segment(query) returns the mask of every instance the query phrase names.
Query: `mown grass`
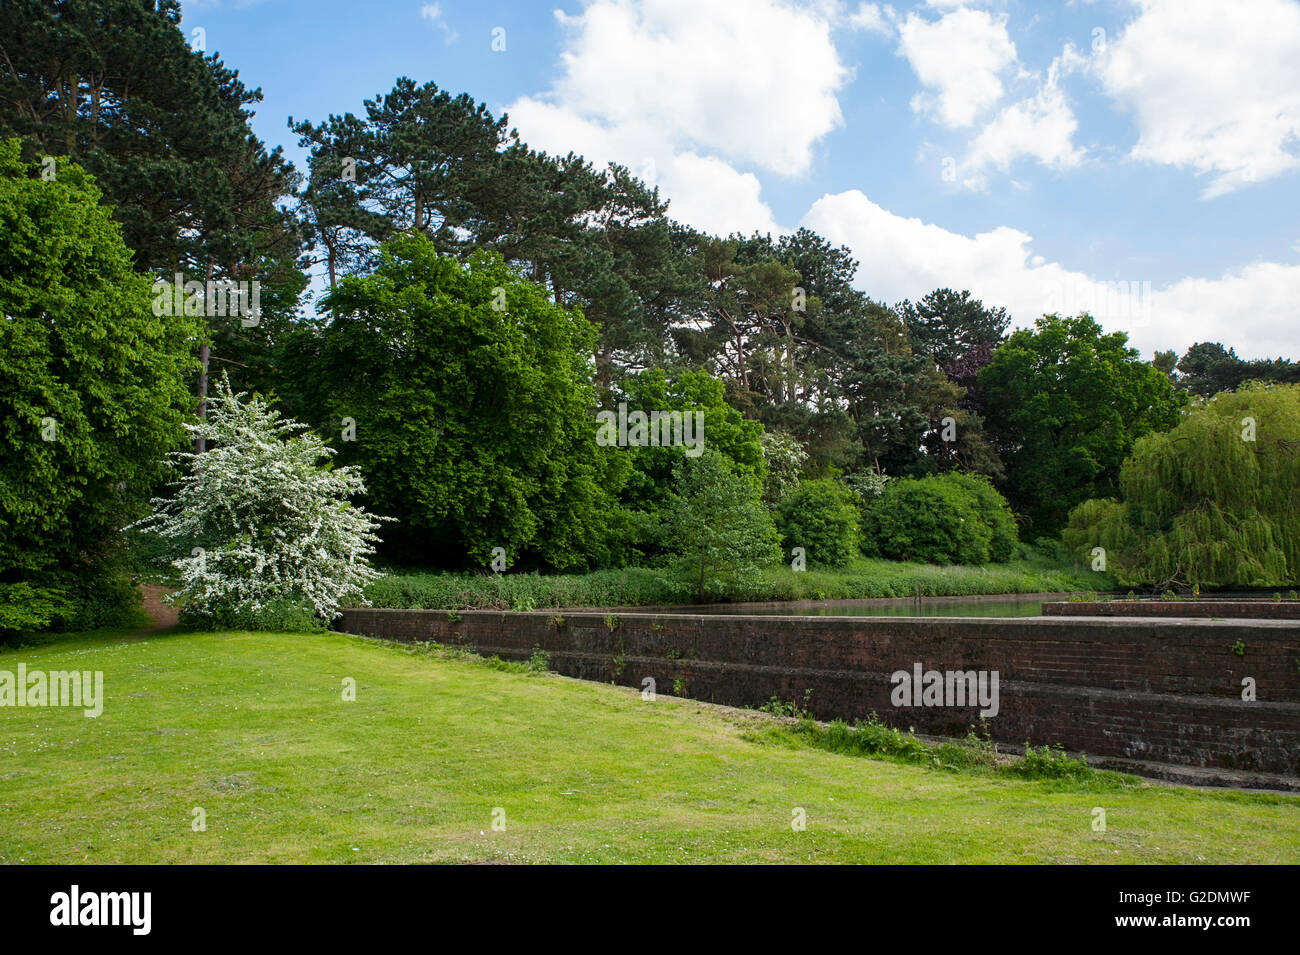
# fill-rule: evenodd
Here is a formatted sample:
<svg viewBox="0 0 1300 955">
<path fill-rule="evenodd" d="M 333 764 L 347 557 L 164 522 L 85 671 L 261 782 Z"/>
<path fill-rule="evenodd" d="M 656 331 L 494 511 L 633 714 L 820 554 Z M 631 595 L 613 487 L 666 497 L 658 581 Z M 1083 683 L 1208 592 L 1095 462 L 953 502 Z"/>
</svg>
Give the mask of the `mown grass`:
<svg viewBox="0 0 1300 955">
<path fill-rule="evenodd" d="M 1031 557 L 1007 563 L 978 566 L 944 566 L 862 559 L 842 570 L 813 569 L 797 572 L 784 565 L 766 569 L 751 583 L 736 587 L 727 597 L 728 602 L 883 598 L 894 597 L 990 595 L 1044 592 L 1094 592 L 1112 587 L 1111 579 L 1086 569 L 1064 566 L 1043 557 Z M 365 595 L 374 606 L 391 608 L 486 609 L 635 606 L 685 604 L 692 602 L 692 588 L 665 569 L 630 568 L 569 575 L 392 572 L 370 586 Z"/>
<path fill-rule="evenodd" d="M 1144 782 L 1099 788 L 1095 778 L 1020 779 L 1013 774 L 840 752 L 799 736 L 797 723 L 660 695 L 650 702 L 633 690 L 527 671 L 526 665 L 487 662 L 335 635 L 170 633 L 141 636 L 96 633 L 0 654 L 0 668 L 102 669 L 107 702 L 98 720 L 67 709 L 0 708 L 0 863 L 533 861 L 540 862 L 1300 862 L 1300 798 L 1186 789 Z M 1106 808 L 1107 830 L 1091 829 L 1096 807 Z M 193 831 L 195 807 L 206 811 L 207 831 Z M 343 701 L 344 680 L 355 680 L 356 701 Z M 807 815 L 805 832 L 790 825 L 799 809 Z"/>
</svg>

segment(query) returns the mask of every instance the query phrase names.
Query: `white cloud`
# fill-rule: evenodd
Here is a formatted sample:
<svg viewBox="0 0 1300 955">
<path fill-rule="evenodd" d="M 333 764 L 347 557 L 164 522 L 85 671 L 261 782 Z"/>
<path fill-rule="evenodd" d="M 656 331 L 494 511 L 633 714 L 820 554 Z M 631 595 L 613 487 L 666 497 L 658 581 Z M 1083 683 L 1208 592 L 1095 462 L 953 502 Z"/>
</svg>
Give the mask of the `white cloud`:
<svg viewBox="0 0 1300 955">
<path fill-rule="evenodd" d="M 751 0 L 741 12 L 731 0 L 597 0 L 573 17 L 556 12 L 571 34 L 561 59 L 563 70 L 550 98 L 579 116 L 611 124 L 646 123 L 670 141 L 789 175 L 801 174 L 810 166 L 814 144 L 843 122 L 836 94 L 850 77 L 832 42 L 830 21 L 814 8 L 801 9 L 778 0 Z"/>
<path fill-rule="evenodd" d="M 852 29 L 878 33 L 885 35 L 892 35 L 896 29 L 897 15 L 892 7 L 888 5 L 882 7 L 875 3 L 864 2 L 859 4 L 857 10 L 848 17 L 847 24 Z"/>
<path fill-rule="evenodd" d="M 670 214 L 678 220 L 711 232 L 780 231 L 762 198 L 759 180 L 744 164 L 794 177 L 809 170 L 816 143 L 843 122 L 836 94 L 850 77 L 831 40 L 832 23 L 843 17 L 836 3 L 801 7 L 783 0 L 752 0 L 740 15 L 731 0 L 595 0 L 574 16 L 555 11 L 567 34 L 560 75 L 547 95 L 522 97 L 507 107 L 511 122 L 532 147 L 560 153 L 575 151 L 598 164 L 616 160 L 661 189 L 671 202 Z"/>
<path fill-rule="evenodd" d="M 966 174 L 965 185 L 977 187 L 983 185 L 985 169 L 992 166 L 1005 173 L 1017 158 L 1028 156 L 1049 167 L 1061 169 L 1077 166 L 1083 159 L 1084 151 L 1073 144 L 1073 137 L 1079 125 L 1059 84 L 1062 65 L 1068 66 L 1078 58 L 1072 47 L 1067 46 L 1065 53 L 1053 63 L 1035 95 L 1003 108 L 972 142 L 963 165 Z"/>
<path fill-rule="evenodd" d="M 878 206 L 857 189 L 819 198 L 802 222 L 834 242 L 848 245 L 862 264 L 857 283 L 872 296 L 890 303 L 923 295 L 937 287 L 967 289 L 990 305 L 1006 305 L 1018 326 L 1026 326 L 1046 312 L 1072 314 L 1088 309 L 1108 331 L 1122 330 L 1130 333 L 1130 343 L 1148 355 L 1156 348 L 1175 348 L 1180 353 L 1197 340 L 1228 340 L 1246 357 L 1274 355 L 1294 350 L 1294 304 L 1300 297 L 1300 265 L 1255 263 L 1215 278 L 1188 278 L 1160 288 L 1146 284 L 1140 275 L 1126 276 L 1122 287 L 1031 253 L 1032 235 L 1006 226 L 969 237 L 920 220 L 898 216 Z"/>
<path fill-rule="evenodd" d="M 643 180 L 658 187 L 670 203 L 669 215 L 702 230 L 723 235 L 736 231 L 748 234 L 754 230 L 777 233 L 783 231 L 774 221 L 770 208 L 761 200 L 759 179 L 751 173 L 741 172 L 719 158 L 700 155 L 690 150 L 676 151 L 650 123 L 627 123 L 611 126 L 583 118 L 565 107 L 526 97 L 509 107 L 510 122 L 533 147 L 566 154 L 570 149 L 595 162 L 616 161 L 626 165 Z"/>
<path fill-rule="evenodd" d="M 1198 174 L 1214 176 L 1202 195 L 1209 197 L 1225 194 L 1251 182 L 1268 179 L 1300 165 L 1295 149 L 1300 133 L 1300 5 L 1292 0 L 1239 0 L 1227 6 L 1216 0 L 1139 0 L 1140 13 L 1097 57 L 1097 71 L 1107 92 L 1134 111 L 1140 137 L 1132 151 L 1134 158 L 1194 169 Z"/>
<path fill-rule="evenodd" d="M 445 20 L 440 3 L 426 3 L 421 6 L 420 11 L 421 19 L 436 24 L 443 35 L 444 41 L 448 46 L 457 39 L 458 35 L 454 29 Z"/>
<path fill-rule="evenodd" d="M 1002 98 L 1004 90 L 999 74 L 1017 61 L 1016 49 L 1007 32 L 1005 18 L 999 19 L 982 10 L 958 9 L 932 21 L 911 12 L 900 26 L 900 52 L 908 61 L 926 91 L 916 95 L 911 102 L 915 111 L 929 113 L 938 122 L 951 128 L 967 127 Z"/>
</svg>

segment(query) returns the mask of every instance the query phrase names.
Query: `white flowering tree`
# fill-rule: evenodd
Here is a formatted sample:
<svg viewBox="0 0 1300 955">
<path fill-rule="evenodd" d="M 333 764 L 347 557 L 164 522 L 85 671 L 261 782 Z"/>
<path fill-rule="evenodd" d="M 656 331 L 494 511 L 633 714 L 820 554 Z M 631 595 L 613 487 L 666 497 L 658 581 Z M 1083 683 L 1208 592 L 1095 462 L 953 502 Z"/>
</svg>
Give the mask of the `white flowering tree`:
<svg viewBox="0 0 1300 955">
<path fill-rule="evenodd" d="M 262 399 L 233 393 L 224 376 L 208 401 L 207 418 L 186 428 L 207 440 L 207 452 L 172 454 L 185 473 L 171 499 L 154 498 L 152 515 L 135 525 L 172 543 L 182 584 L 172 600 L 197 622 L 217 626 L 236 620 L 258 620 L 262 614 L 292 606 L 307 610 L 328 625 L 343 600 L 360 597 L 364 586 L 379 575 L 368 563 L 381 519 L 350 503 L 349 498 L 365 492 L 362 476 L 354 467 L 332 468 L 329 459 L 335 452 L 304 425 L 282 417 Z"/>
</svg>

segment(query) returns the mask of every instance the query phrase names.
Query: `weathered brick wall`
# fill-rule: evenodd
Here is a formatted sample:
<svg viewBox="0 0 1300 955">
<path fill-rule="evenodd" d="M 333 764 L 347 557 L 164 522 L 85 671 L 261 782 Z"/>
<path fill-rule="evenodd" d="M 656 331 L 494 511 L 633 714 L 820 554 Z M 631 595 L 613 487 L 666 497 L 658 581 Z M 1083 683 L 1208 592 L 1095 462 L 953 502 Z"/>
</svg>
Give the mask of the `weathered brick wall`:
<svg viewBox="0 0 1300 955">
<path fill-rule="evenodd" d="M 1300 601 L 1234 601 L 1195 599 L 1175 601 L 1106 601 L 1046 602 L 1042 604 L 1042 613 L 1051 616 L 1082 616 L 1247 619 L 1300 619 Z"/>
<path fill-rule="evenodd" d="M 550 653 L 553 668 L 566 675 L 639 687 L 650 676 L 661 694 L 672 692 L 675 680 L 692 699 L 755 707 L 772 698 L 801 701 L 811 689 L 810 708 L 819 718 L 879 716 L 892 724 L 938 735 L 961 736 L 978 721 L 978 706 L 894 708 L 889 674 L 922 663 L 925 669 L 999 671 L 1000 713 L 987 722 L 993 739 L 1009 743 L 1056 744 L 1095 755 L 1300 776 L 1300 623 L 1286 621 L 1042 618 L 1007 619 L 732 616 L 634 613 L 565 615 L 464 611 L 453 621 L 445 611 L 345 610 L 341 630 L 357 634 L 473 647 L 478 653 L 522 660 L 538 647 Z M 1241 700 L 1243 676 L 1255 679 L 1257 701 Z"/>
</svg>

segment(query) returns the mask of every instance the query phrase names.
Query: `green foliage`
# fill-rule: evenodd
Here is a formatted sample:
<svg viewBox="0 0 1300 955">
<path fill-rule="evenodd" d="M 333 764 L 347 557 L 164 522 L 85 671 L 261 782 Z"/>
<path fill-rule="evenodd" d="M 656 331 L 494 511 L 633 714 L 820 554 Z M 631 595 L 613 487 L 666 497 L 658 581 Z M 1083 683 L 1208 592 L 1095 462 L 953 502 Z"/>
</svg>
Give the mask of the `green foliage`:
<svg viewBox="0 0 1300 955">
<path fill-rule="evenodd" d="M 972 298 L 969 291 L 958 292 L 945 288 L 933 291 L 916 303 L 905 300 L 895 308 L 906 327 L 913 352 L 931 357 L 940 368 L 958 360 L 971 349 L 983 344 L 1000 342 L 1010 322 L 1006 309 L 985 307 L 981 301 Z"/>
<path fill-rule="evenodd" d="M 859 552 L 860 537 L 859 518 L 853 492 L 831 479 L 819 479 L 805 482 L 782 500 L 778 508 L 777 525 L 782 535 L 786 555 L 795 547 L 804 548 L 808 564 L 814 566 L 841 567 L 847 565 Z"/>
<path fill-rule="evenodd" d="M 131 270 L 131 255 L 89 175 L 73 164 L 59 160 L 53 181 L 42 180 L 39 165 L 21 163 L 17 142 L 0 143 L 0 353 L 0 618 L 5 629 L 96 626 L 109 623 L 135 605 L 134 591 L 124 583 L 117 555 L 121 528 L 139 516 L 154 484 L 165 475 L 164 455 L 181 441 L 183 419 L 190 405 L 183 383 L 197 329 L 187 317 L 155 318 L 149 280 Z"/>
<path fill-rule="evenodd" d="M 722 455 L 735 472 L 761 482 L 766 475 L 762 425 L 743 416 L 726 401 L 724 383 L 702 371 L 683 371 L 670 374 L 661 369 L 650 369 L 623 380 L 611 402 L 626 402 L 628 410 L 699 412 L 703 415 L 703 446 Z M 629 507 L 651 512 L 666 503 L 671 492 L 673 477 L 685 454 L 681 446 L 629 447 L 626 452 L 631 464 L 631 471 L 622 489 L 622 497 Z"/>
<path fill-rule="evenodd" d="M 766 474 L 763 486 L 763 500 L 769 504 L 776 504 L 797 487 L 802 475 L 803 468 L 809 456 L 795 437 L 787 432 L 776 430 L 765 430 L 761 437 L 762 452 L 766 466 Z"/>
<path fill-rule="evenodd" d="M 1007 769 L 1011 774 L 1030 779 L 1067 779 L 1080 780 L 1088 778 L 1095 773 L 1083 760 L 1070 757 L 1059 743 L 1051 746 L 1034 747 L 1026 744 L 1024 757 Z"/>
<path fill-rule="evenodd" d="M 882 494 L 865 507 L 863 517 L 864 552 L 871 556 L 943 564 L 983 564 L 992 561 L 1006 562 L 1014 556 L 1017 541 L 1015 524 L 1006 501 L 982 477 L 952 473 L 916 479 L 897 479 L 890 482 Z"/>
<path fill-rule="evenodd" d="M 6 68 L 0 71 L 0 138 L 20 136 L 27 156 L 67 156 L 92 174 L 110 204 L 138 268 L 170 274 L 179 268 L 202 282 L 208 266 L 222 274 L 226 267 L 266 254 L 292 261 L 298 247 L 293 218 L 279 200 L 293 192 L 294 174 L 278 148 L 270 152 L 251 131 L 252 106 L 262 99 L 261 90 L 249 90 L 217 56 L 192 49 L 177 0 L 58 0 L 6 0 L 0 23 L 0 43 Z"/>
<path fill-rule="evenodd" d="M 1021 544 L 1026 556 L 1006 564 L 990 564 L 978 567 L 945 566 L 860 559 L 842 570 L 817 569 L 795 572 L 785 562 L 764 569 L 748 583 L 738 584 L 724 596 L 731 601 L 889 598 L 923 596 L 1047 593 L 1112 589 L 1114 583 L 1104 575 L 1083 569 L 1076 563 L 1065 565 Z M 526 593 L 536 608 L 669 605 L 690 602 L 694 589 L 664 569 L 627 568 L 576 575 L 409 573 L 390 573 L 367 587 L 366 596 L 374 606 L 400 608 L 462 608 L 509 609 Z"/>
<path fill-rule="evenodd" d="M 1226 392 L 1192 408 L 1172 431 L 1139 439 L 1120 476 L 1120 500 L 1090 499 L 1074 509 L 1062 539 L 1081 558 L 1098 546 L 1105 548 L 1109 570 L 1123 586 L 1254 587 L 1294 585 L 1300 574 L 1300 385 L 1250 384 L 1235 393 Z"/>
<path fill-rule="evenodd" d="M 1224 391 L 1234 391 L 1249 381 L 1289 383 L 1300 382 L 1300 366 L 1289 360 L 1280 358 L 1276 359 L 1244 360 L 1238 357 L 1232 348 L 1225 349 L 1220 343 L 1194 343 L 1177 362 L 1177 385 L 1195 396 L 1208 397 Z M 1156 353 L 1162 364 L 1168 363 L 1167 353 Z"/>
<path fill-rule="evenodd" d="M 595 333 L 582 316 L 555 305 L 543 289 L 521 278 L 493 255 L 475 254 L 466 265 L 437 253 L 429 239 L 411 234 L 385 245 L 382 264 L 372 276 L 344 278 L 325 301 L 335 317 L 321 337 L 312 380 L 321 427 L 337 434 L 345 416 L 356 421 L 355 440 L 341 443 L 340 461 L 362 466 L 376 510 L 399 519 L 384 535 L 389 557 L 417 558 L 455 567 L 488 566 L 495 546 L 505 548 L 509 565 L 579 568 L 606 560 L 610 535 L 617 524 L 613 493 L 622 482 L 627 457 L 596 446 L 590 359 Z"/>
<path fill-rule="evenodd" d="M 685 458 L 675 471 L 675 491 L 664 517 L 663 533 L 666 548 L 678 557 L 677 565 L 684 578 L 692 584 L 697 599 L 724 595 L 754 577 L 762 566 L 780 561 L 779 538 L 770 515 L 759 499 L 757 480 L 735 471 L 721 453 L 707 449 L 699 458 Z"/>
<path fill-rule="evenodd" d="M 1066 523 L 1070 509 L 1090 497 L 1106 497 L 1116 489 L 1120 467 L 1139 437 L 1174 426 L 1185 398 L 1164 375 L 1128 347 L 1125 332 L 1106 334 L 1088 314 L 1069 319 L 1051 315 L 1037 321 L 1034 328 L 1014 331 L 977 378 L 987 393 L 988 417 L 986 424 L 1007 466 L 1007 496 L 1034 535 L 1055 533 Z"/>
<path fill-rule="evenodd" d="M 367 587 L 366 597 L 374 606 L 400 608 L 511 609 L 529 600 L 535 609 L 571 606 L 617 606 L 683 603 L 690 599 L 691 589 L 664 569 L 627 568 L 614 570 L 602 570 L 580 575 L 562 574 L 544 576 L 535 573 L 473 574 L 416 572 L 389 574 Z"/>
</svg>

